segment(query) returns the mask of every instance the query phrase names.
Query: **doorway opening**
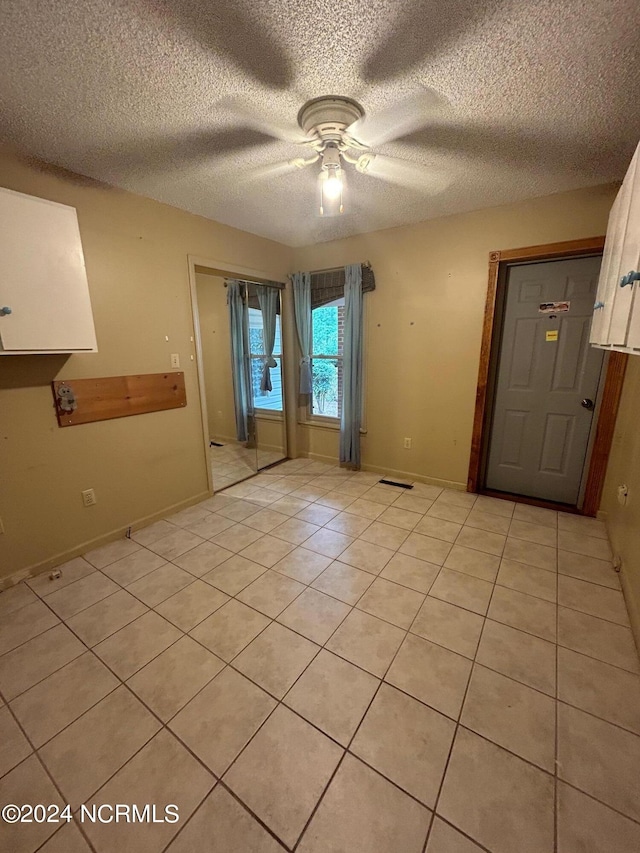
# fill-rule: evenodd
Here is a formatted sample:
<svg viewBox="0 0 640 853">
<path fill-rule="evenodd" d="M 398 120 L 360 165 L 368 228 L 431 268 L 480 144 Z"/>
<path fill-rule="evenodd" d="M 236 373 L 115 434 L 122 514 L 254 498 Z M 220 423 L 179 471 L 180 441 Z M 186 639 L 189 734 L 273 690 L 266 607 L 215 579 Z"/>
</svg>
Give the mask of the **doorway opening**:
<svg viewBox="0 0 640 853">
<path fill-rule="evenodd" d="M 627 356 L 592 349 L 587 342 L 604 237 L 583 240 L 491 253 L 468 483 L 468 491 L 594 516 L 599 505 Z"/>
<path fill-rule="evenodd" d="M 260 273 L 240 268 L 231 270 L 190 260 L 190 279 L 207 471 L 210 490 L 216 492 L 236 484 L 287 458 L 283 370 L 282 298 L 283 283 L 270 280 Z"/>
</svg>

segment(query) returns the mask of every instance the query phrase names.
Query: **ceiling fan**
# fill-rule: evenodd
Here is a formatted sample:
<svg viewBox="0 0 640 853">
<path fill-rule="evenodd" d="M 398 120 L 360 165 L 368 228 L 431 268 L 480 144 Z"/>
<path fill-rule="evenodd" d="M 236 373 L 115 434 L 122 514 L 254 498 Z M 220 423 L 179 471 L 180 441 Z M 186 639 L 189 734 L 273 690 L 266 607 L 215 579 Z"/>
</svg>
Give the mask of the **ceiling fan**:
<svg viewBox="0 0 640 853">
<path fill-rule="evenodd" d="M 412 129 L 424 125 L 426 108 L 432 108 L 436 104 L 442 105 L 443 99 L 431 90 L 423 90 L 417 95 L 403 102 L 401 111 L 395 108 L 372 118 L 366 115 L 362 106 L 352 98 L 333 95 L 314 98 L 306 102 L 298 113 L 297 122 L 304 136 L 286 134 L 287 141 L 293 141 L 307 149 L 305 154 L 282 163 L 269 166 L 259 171 L 261 176 L 269 176 L 307 167 L 320 161 L 319 182 L 320 214 L 324 216 L 344 213 L 343 195 L 346 175 L 345 164 L 362 174 L 432 193 L 444 188 L 442 177 L 433 170 L 419 164 L 374 152 L 373 147 L 402 136 Z M 260 128 L 284 139 L 282 132 L 265 120 Z"/>
<path fill-rule="evenodd" d="M 344 212 L 343 199 L 344 180 L 342 162 L 349 163 L 364 175 L 376 156 L 368 151 L 368 146 L 349 133 L 349 129 L 364 117 L 364 110 L 354 99 L 340 96 L 324 96 L 307 101 L 298 113 L 298 123 L 308 140 L 302 143 L 313 152 L 308 156 L 292 159 L 291 164 L 297 168 L 303 168 L 321 160 L 320 183 L 320 214 Z"/>
</svg>

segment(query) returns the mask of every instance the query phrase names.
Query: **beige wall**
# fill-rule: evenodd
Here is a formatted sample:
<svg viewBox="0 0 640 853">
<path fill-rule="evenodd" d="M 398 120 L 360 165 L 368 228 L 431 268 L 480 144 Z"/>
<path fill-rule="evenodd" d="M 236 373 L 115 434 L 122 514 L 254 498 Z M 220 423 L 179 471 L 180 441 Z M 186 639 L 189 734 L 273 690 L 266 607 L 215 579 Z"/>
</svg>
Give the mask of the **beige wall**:
<svg viewBox="0 0 640 853">
<path fill-rule="evenodd" d="M 136 522 L 195 499 L 207 489 L 193 344 L 187 254 L 224 262 L 226 268 L 249 267 L 281 280 L 292 269 L 315 269 L 370 259 L 376 272 L 377 290 L 367 298 L 366 369 L 366 435 L 363 440 L 364 465 L 460 485 L 466 480 L 489 251 L 603 234 L 615 187 L 597 187 L 295 250 L 119 190 L 82 187 L 39 172 L 0 155 L 0 186 L 73 205 L 78 210 L 100 351 L 96 355 L 0 357 L 0 513 L 6 532 L 0 536 L 0 577 L 55 563 Z M 49 383 L 53 380 L 168 370 L 170 352 L 179 352 L 186 377 L 188 408 L 59 430 L 54 419 Z M 337 458 L 338 431 L 300 426 L 290 432 L 290 451 Z M 81 505 L 80 490 L 95 488 L 98 506 L 86 509 Z M 295 383 L 296 359 L 289 359 L 286 382 L 290 399 Z M 285 341 L 291 353 L 294 327 L 285 322 Z M 411 451 L 401 447 L 404 436 L 414 439 Z"/>
<path fill-rule="evenodd" d="M 256 415 L 256 423 L 257 445 L 259 450 L 274 452 L 280 452 L 284 457 L 286 439 L 285 432 L 285 426 L 282 418 L 271 416 L 264 416 Z"/>
<path fill-rule="evenodd" d="M 387 471 L 462 486 L 466 484 L 490 251 L 582 238 L 604 234 L 616 186 L 601 186 L 377 232 L 295 250 L 295 269 L 319 269 L 370 260 L 376 276 L 376 291 L 366 296 L 366 358 L 365 401 L 367 435 L 363 437 L 363 465 Z M 337 457 L 338 439 L 335 431 L 303 426 L 298 427 L 297 448 L 324 457 Z M 412 437 L 412 450 L 403 449 L 403 437 Z"/>
<path fill-rule="evenodd" d="M 77 207 L 97 332 L 99 353 L 70 356 L 0 356 L 0 514 L 6 532 L 0 536 L 0 579 L 30 568 L 53 564 L 142 519 L 187 502 L 206 492 L 207 484 L 195 361 L 191 361 L 193 332 L 188 279 L 187 254 L 260 270 L 279 280 L 291 269 L 291 249 L 269 241 L 122 191 L 79 186 L 22 165 L 4 153 L 0 157 L 0 186 L 68 204 Z M 56 426 L 49 383 L 54 379 L 167 371 L 171 352 L 179 352 L 186 379 L 187 408 L 61 429 Z M 79 491 L 94 487 L 98 503 L 94 508 L 83 508 Z"/>
<path fill-rule="evenodd" d="M 608 467 L 601 508 L 607 515 L 607 526 L 614 553 L 622 559 L 621 575 L 628 607 L 631 617 L 637 642 L 640 648 L 640 355 L 631 355 L 629 359 Z M 629 492 L 627 504 L 621 507 L 617 500 L 617 487 L 622 484 L 627 485 Z"/>
<path fill-rule="evenodd" d="M 210 439 L 234 440 L 236 435 L 230 341 L 229 317 L 227 303 L 227 293 L 223 278 L 204 274 L 196 274 L 196 286 L 202 349 L 204 379 Z"/>
</svg>

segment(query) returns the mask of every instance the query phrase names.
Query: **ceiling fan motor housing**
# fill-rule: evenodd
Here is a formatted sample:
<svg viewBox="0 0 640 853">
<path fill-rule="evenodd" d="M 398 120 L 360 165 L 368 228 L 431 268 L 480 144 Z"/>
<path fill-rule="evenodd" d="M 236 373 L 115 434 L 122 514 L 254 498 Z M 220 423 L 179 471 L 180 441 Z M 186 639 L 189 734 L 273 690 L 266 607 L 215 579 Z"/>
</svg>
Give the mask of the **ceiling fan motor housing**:
<svg viewBox="0 0 640 853">
<path fill-rule="evenodd" d="M 340 156 L 340 152 L 336 145 L 330 142 L 325 148 L 322 155 L 322 168 L 325 170 L 338 169 L 341 167 Z"/>
<path fill-rule="evenodd" d="M 316 136 L 325 143 L 330 142 L 341 142 L 345 129 L 364 116 L 364 110 L 355 100 L 340 96 L 323 96 L 309 101 L 302 107 L 298 115 L 298 124 L 307 136 Z"/>
</svg>

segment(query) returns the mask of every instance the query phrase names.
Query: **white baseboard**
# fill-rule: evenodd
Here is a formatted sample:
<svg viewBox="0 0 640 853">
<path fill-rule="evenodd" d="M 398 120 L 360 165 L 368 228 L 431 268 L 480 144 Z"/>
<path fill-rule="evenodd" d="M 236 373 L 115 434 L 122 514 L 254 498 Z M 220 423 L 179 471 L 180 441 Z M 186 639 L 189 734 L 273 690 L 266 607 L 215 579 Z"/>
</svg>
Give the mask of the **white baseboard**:
<svg viewBox="0 0 640 853">
<path fill-rule="evenodd" d="M 453 489 L 455 490 L 466 491 L 466 483 L 425 476 L 414 472 L 388 468 L 376 465 L 370 465 L 364 464 L 361 466 L 363 471 L 381 473 L 381 476 L 387 476 L 402 480 L 406 480 Z M 301 458 L 307 458 L 335 465 L 339 464 L 338 458 L 331 456 L 322 455 L 313 453 L 304 453 Z"/>
<path fill-rule="evenodd" d="M 238 444 L 237 436 L 218 436 L 216 437 L 210 437 L 209 439 L 210 443 L 211 441 L 223 444 Z"/>
<path fill-rule="evenodd" d="M 73 548 L 55 555 L 45 560 L 0 579 L 0 590 L 8 588 L 27 578 L 31 578 L 43 573 L 101 546 L 125 536 L 129 527 L 133 532 L 165 517 L 202 501 L 214 494 L 208 491 L 165 508 L 153 514 L 134 521 L 130 524 L 109 532 L 99 537 L 81 543 Z"/>
<path fill-rule="evenodd" d="M 335 465 L 339 464 L 337 457 L 330 456 L 314 453 L 308 452 L 300 454 L 299 458 L 306 458 L 311 459 L 315 461 L 323 462 L 328 464 Z"/>
<path fill-rule="evenodd" d="M 466 483 L 425 476 L 414 472 L 406 471 L 396 469 L 384 468 L 383 475 L 402 480 L 408 480 L 415 482 L 457 490 L 466 491 Z M 363 465 L 361 470 L 377 472 L 380 472 L 380 466 L 368 465 Z"/>
</svg>

